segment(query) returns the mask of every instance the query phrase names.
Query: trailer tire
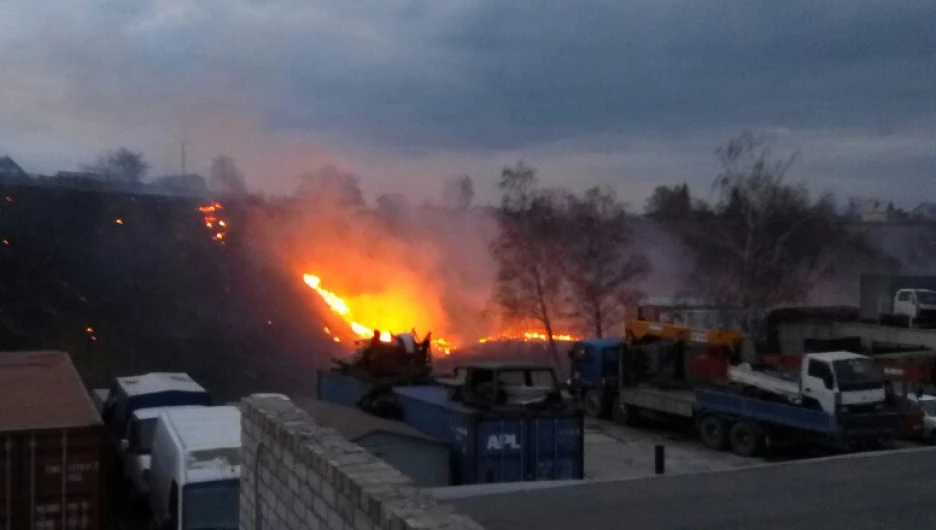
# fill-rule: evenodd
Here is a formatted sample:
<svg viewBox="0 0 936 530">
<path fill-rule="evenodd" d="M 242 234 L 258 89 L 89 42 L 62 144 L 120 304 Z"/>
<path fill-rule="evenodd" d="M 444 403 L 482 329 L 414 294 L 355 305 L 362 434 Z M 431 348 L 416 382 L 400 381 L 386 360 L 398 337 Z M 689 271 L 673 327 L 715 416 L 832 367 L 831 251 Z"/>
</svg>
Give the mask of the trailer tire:
<svg viewBox="0 0 936 530">
<path fill-rule="evenodd" d="M 729 439 L 732 451 L 740 456 L 750 457 L 759 455 L 763 449 L 765 439 L 760 429 L 756 425 L 743 421 L 735 424 L 731 427 Z"/>
<path fill-rule="evenodd" d="M 617 402 L 614 402 L 612 409 L 612 418 L 615 423 L 627 426 L 634 426 L 638 423 L 637 412 L 633 406 Z"/>
<path fill-rule="evenodd" d="M 610 412 L 607 399 L 604 392 L 598 389 L 593 389 L 588 390 L 585 394 L 583 400 L 583 407 L 587 416 L 598 419 L 607 418 Z"/>
<path fill-rule="evenodd" d="M 711 449 L 718 450 L 724 450 L 727 445 L 728 439 L 726 425 L 725 421 L 716 416 L 704 416 L 699 422 L 698 429 L 702 444 Z"/>
</svg>

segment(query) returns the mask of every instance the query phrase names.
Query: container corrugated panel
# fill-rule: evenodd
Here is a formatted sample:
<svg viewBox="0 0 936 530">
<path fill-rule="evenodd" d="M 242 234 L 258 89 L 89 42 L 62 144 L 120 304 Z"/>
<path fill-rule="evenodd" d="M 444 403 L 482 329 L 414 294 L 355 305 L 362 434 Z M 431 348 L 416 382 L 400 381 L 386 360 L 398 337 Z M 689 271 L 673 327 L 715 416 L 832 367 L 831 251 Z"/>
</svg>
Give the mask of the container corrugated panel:
<svg viewBox="0 0 936 530">
<path fill-rule="evenodd" d="M 104 443 L 104 429 L 96 410 L 67 354 L 60 352 L 16 352 L 0 354 L 0 388 L 4 389 L 0 405 L 0 530 L 27 529 L 43 530 L 98 529 L 102 518 L 102 459 Z"/>
<path fill-rule="evenodd" d="M 354 407 L 361 398 L 373 389 L 374 385 L 356 378 L 331 371 L 322 370 L 317 373 L 317 384 L 316 395 L 319 400 L 346 406 Z"/>
<path fill-rule="evenodd" d="M 467 484 L 546 480 L 580 479 L 583 475 L 584 426 L 582 413 L 574 411 L 485 411 L 470 409 L 449 401 L 448 391 L 440 387 L 415 386 L 395 389 L 403 412 L 404 421 L 423 433 L 448 441 L 453 451 L 453 478 L 456 484 Z"/>
</svg>

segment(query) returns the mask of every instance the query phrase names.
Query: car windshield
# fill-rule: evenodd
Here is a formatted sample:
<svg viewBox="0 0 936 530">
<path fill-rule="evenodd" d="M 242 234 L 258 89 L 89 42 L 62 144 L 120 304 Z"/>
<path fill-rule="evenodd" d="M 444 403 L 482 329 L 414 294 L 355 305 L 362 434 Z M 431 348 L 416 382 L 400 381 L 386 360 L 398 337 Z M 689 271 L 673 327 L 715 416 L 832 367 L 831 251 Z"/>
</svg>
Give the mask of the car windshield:
<svg viewBox="0 0 936 530">
<path fill-rule="evenodd" d="M 843 391 L 856 390 L 869 390 L 883 387 L 883 379 L 881 373 L 871 360 L 866 358 L 856 358 L 854 359 L 840 360 L 832 362 L 835 376 L 839 389 Z"/>
<path fill-rule="evenodd" d="M 239 506 L 239 479 L 233 479 L 228 480 L 200 483 L 186 485 L 183 489 L 183 508 L 182 513 L 184 530 L 238 530 Z"/>
<path fill-rule="evenodd" d="M 917 291 L 917 299 L 918 303 L 922 304 L 931 305 L 936 305 L 936 292 L 930 291 Z"/>
</svg>

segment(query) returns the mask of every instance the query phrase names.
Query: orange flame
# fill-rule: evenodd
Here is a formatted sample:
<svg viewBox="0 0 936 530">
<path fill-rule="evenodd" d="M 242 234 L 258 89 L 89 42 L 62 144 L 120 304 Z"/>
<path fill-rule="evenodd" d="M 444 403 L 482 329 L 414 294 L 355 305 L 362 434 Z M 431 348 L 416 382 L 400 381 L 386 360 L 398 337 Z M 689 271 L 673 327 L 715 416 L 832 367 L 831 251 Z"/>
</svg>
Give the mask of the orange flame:
<svg viewBox="0 0 936 530">
<path fill-rule="evenodd" d="M 119 225 L 123 225 L 124 223 L 124 222 L 121 218 L 117 218 L 115 221 L 115 223 Z"/>
<path fill-rule="evenodd" d="M 315 290 L 332 311 L 348 324 L 353 334 L 360 338 L 372 338 L 376 329 L 356 321 L 348 304 L 343 298 L 323 287 L 321 278 L 315 275 L 307 273 L 303 275 L 303 280 L 306 285 Z M 444 339 L 440 338 L 432 341 L 437 350 L 446 355 L 450 354 L 454 347 Z M 391 342 L 393 335 L 392 331 L 381 331 L 379 339 L 384 342 Z M 327 327 L 322 329 L 327 335 L 332 335 L 332 331 Z M 332 336 L 335 343 L 342 342 L 337 336 Z"/>
<path fill-rule="evenodd" d="M 224 220 L 217 217 L 215 213 L 224 208 L 219 202 L 214 202 L 209 204 L 198 207 L 198 211 L 204 214 L 204 221 L 205 225 L 212 233 L 213 240 L 223 244 L 226 237 L 227 224 Z M 221 229 L 215 232 L 216 223 Z"/>
</svg>

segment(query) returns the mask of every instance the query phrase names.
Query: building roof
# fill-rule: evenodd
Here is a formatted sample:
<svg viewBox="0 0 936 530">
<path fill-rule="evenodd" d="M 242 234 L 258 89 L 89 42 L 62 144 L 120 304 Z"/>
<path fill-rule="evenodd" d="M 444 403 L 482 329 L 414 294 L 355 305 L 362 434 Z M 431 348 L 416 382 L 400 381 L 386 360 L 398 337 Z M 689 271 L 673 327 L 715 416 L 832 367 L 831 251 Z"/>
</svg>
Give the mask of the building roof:
<svg viewBox="0 0 936 530">
<path fill-rule="evenodd" d="M 179 372 L 151 372 L 143 375 L 117 378 L 117 382 L 124 390 L 129 397 L 168 391 L 189 392 L 207 392 L 204 388 L 191 378 L 188 374 Z"/>
<path fill-rule="evenodd" d="M 353 442 L 375 432 L 384 432 L 435 443 L 445 443 L 440 440 L 426 435 L 404 423 L 373 416 L 358 409 L 312 399 L 300 399 L 293 402 L 304 410 L 318 423 L 323 426 L 332 428 Z"/>
<path fill-rule="evenodd" d="M 29 352 L 0 352 L 0 427 L 0 431 L 12 431 L 87 426 L 101 425 L 101 419 L 67 353 L 54 351 L 33 351 Z"/>
<path fill-rule="evenodd" d="M 28 178 L 28 175 L 13 159 L 8 156 L 2 156 L 0 159 L 0 174 L 13 177 L 24 178 Z"/>
<path fill-rule="evenodd" d="M 168 407 L 161 412 L 160 421 L 166 421 L 171 427 L 179 441 L 185 454 L 187 483 L 240 477 L 240 457 L 241 435 L 240 412 L 236 406 L 216 406 L 214 407 Z"/>
</svg>

